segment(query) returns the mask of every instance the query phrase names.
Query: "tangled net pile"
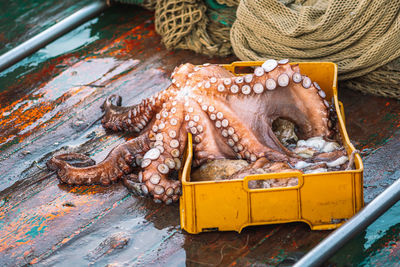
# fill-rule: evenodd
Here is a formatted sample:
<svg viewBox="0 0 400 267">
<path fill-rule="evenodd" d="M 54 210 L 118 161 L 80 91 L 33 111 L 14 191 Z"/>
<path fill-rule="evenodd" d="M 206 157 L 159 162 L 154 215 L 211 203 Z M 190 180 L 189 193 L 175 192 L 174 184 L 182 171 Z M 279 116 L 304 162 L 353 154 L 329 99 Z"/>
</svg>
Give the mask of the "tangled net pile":
<svg viewBox="0 0 400 267">
<path fill-rule="evenodd" d="M 155 23 L 157 32 L 162 36 L 162 41 L 168 49 L 188 49 L 211 56 L 225 56 L 233 52 L 242 60 L 264 60 L 268 58 L 289 58 L 293 61 L 333 61 L 339 65 L 339 79 L 343 81 L 345 87 L 368 93 L 400 99 L 400 1 L 386 0 L 369 0 L 347 1 L 321 0 L 179 0 L 119 0 L 119 2 L 138 4 L 155 12 Z"/>
</svg>

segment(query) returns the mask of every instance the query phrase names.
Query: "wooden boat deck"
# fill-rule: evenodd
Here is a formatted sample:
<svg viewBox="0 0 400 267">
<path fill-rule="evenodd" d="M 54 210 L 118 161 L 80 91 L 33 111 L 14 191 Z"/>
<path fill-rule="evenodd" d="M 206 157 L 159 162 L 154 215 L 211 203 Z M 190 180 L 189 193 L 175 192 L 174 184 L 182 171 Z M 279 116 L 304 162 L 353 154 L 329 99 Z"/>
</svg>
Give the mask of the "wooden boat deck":
<svg viewBox="0 0 400 267">
<path fill-rule="evenodd" d="M 46 170 L 45 163 L 54 151 L 70 150 L 86 153 L 98 161 L 104 158 L 111 148 L 130 137 L 126 135 L 106 134 L 99 123 L 102 115 L 100 106 L 109 94 L 120 94 L 123 98 L 123 105 L 132 105 L 169 85 L 169 76 L 175 66 L 185 62 L 200 64 L 205 62 L 226 63 L 236 60 L 234 56 L 226 58 L 209 58 L 186 51 L 167 51 L 162 45 L 154 27 L 153 14 L 138 8 L 125 6 L 113 8 L 53 43 L 0 76 L 0 237 L 0 266 L 10 266 L 31 264 L 46 265 L 89 265 L 104 266 L 108 264 L 135 266 L 215 266 L 248 266 L 291 265 L 325 237 L 330 231 L 311 231 L 306 224 L 298 223 L 252 227 L 247 228 L 240 234 L 232 232 L 219 232 L 190 235 L 179 228 L 178 204 L 170 206 L 155 204 L 151 200 L 132 196 L 119 182 L 109 187 L 93 186 L 70 187 L 60 184 L 55 175 Z M 366 204 L 400 176 L 400 102 L 395 100 L 363 95 L 339 86 L 340 98 L 345 107 L 347 128 L 351 139 L 362 152 L 365 168 L 365 198 Z M 378 232 L 379 224 L 371 227 L 348 247 L 339 252 L 330 262 L 340 265 L 350 259 L 355 263 L 362 263 L 365 259 L 382 264 L 391 258 L 396 263 L 400 254 L 397 248 L 399 243 L 400 221 L 395 209 L 388 212 L 388 230 L 375 236 L 367 231 Z M 70 45 L 72 50 L 61 53 L 57 51 Z M 73 42 L 77 40 L 83 43 L 79 47 Z"/>
</svg>

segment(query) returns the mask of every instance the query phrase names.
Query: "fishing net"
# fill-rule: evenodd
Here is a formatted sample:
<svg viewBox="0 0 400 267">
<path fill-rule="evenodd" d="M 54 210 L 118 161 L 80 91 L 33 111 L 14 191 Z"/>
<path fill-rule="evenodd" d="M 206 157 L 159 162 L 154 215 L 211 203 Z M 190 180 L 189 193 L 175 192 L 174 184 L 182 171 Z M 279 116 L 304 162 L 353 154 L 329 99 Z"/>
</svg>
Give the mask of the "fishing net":
<svg viewBox="0 0 400 267">
<path fill-rule="evenodd" d="M 207 0 L 203 1 L 199 0 L 118 0 L 118 2 L 129 4 L 141 5 L 147 9 L 155 11 L 155 25 L 157 33 L 161 35 L 163 44 L 169 49 L 189 49 L 199 53 L 211 56 L 226 56 L 232 53 L 232 48 L 230 42 L 230 29 L 235 19 L 236 7 L 240 0 Z"/>
<path fill-rule="evenodd" d="M 400 58 L 398 58 L 379 68 L 378 69 L 360 77 L 355 78 L 343 81 L 341 85 L 347 88 L 360 91 L 366 93 L 372 94 L 380 96 L 390 97 L 400 99 Z"/>
<path fill-rule="evenodd" d="M 237 18 L 231 30 L 231 42 L 235 53 L 241 60 L 259 60 L 267 58 L 289 58 L 295 61 L 332 61 L 338 64 L 339 79 L 346 80 L 352 78 L 361 77 L 349 83 L 352 88 L 372 93 L 400 98 L 399 75 L 400 67 L 394 73 L 387 67 L 374 74 L 374 70 L 392 61 L 400 56 L 400 1 L 382 0 L 337 1 L 329 0 L 298 1 L 285 5 L 275 0 L 265 0 L 261 1 L 249 0 L 241 0 L 237 10 Z M 382 91 L 380 83 L 390 84 Z M 370 82 L 377 83 L 375 89 L 367 84 Z M 371 77 L 366 76 L 370 72 Z"/>
<path fill-rule="evenodd" d="M 235 12 L 226 12 L 226 10 L 220 10 L 223 12 L 217 12 L 213 9 L 208 7 L 203 1 L 191 0 L 158 0 L 155 9 L 155 19 L 156 31 L 162 36 L 162 40 L 166 47 L 170 49 L 174 48 L 189 49 L 196 52 L 212 56 L 218 55 L 225 56 L 232 53 L 231 46 L 229 39 L 230 28 L 235 18 L 230 18 L 227 16 L 234 16 Z M 218 3 L 214 6 L 218 8 Z"/>
<path fill-rule="evenodd" d="M 345 1 L 323 0 L 178 0 L 120 0 L 120 2 L 139 4 L 155 12 L 155 24 L 157 32 L 162 36 L 162 41 L 168 49 L 181 48 L 212 56 L 225 56 L 233 52 L 242 60 L 263 60 L 269 58 L 289 58 L 293 61 L 333 61 L 339 65 L 339 79 L 344 81 L 346 87 L 378 95 L 400 98 L 400 27 L 400 1 L 386 0 L 361 0 Z"/>
</svg>

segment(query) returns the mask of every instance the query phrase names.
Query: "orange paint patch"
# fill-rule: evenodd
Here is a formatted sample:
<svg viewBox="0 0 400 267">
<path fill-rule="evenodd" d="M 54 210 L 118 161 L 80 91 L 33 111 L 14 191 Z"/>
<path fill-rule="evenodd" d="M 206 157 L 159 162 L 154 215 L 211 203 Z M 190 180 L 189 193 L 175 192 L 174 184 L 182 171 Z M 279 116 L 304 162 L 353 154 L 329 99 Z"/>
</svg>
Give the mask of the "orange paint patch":
<svg viewBox="0 0 400 267">
<path fill-rule="evenodd" d="M 156 36 L 155 28 L 153 23 L 143 23 L 138 25 L 114 40 L 114 41 L 97 52 L 95 54 L 107 54 L 111 56 L 118 57 L 123 56 L 129 54 L 134 54 L 137 52 L 137 48 L 141 45 L 143 45 L 143 41 L 138 41 L 143 38 L 145 39 Z"/>
<path fill-rule="evenodd" d="M 31 265 L 36 264 L 37 264 L 39 260 L 40 259 L 37 258 L 33 259 L 30 263 Z"/>
<path fill-rule="evenodd" d="M 100 200 L 95 198 L 90 194 L 71 194 L 71 192 L 65 192 L 65 194 L 59 196 L 49 203 L 45 203 L 29 209 L 25 208 L 18 209 L 14 214 L 14 218 L 9 218 L 10 221 L 4 225 L 0 231 L 0 252 L 23 245 L 32 243 L 38 235 L 47 235 L 46 228 L 52 224 L 52 221 L 58 220 L 62 221 L 79 220 L 79 216 L 74 213 L 78 211 L 83 214 L 88 211 L 95 205 L 101 207 L 105 200 Z M 63 223 L 55 222 L 51 228 L 53 232 L 56 228 L 60 228 L 60 232 L 65 227 Z M 72 202 L 75 207 L 66 206 L 62 205 L 66 202 Z M 5 215 L 4 213 L 0 216 L 0 220 L 4 220 Z M 63 239 L 63 242 L 67 242 L 70 237 Z M 73 188 L 76 193 L 79 188 Z M 68 218 L 68 220 L 62 218 L 64 217 Z"/>
<path fill-rule="evenodd" d="M 0 151 L 5 149 L 1 145 L 6 143 L 10 144 L 20 143 L 30 136 L 34 129 L 45 127 L 44 123 L 51 123 L 64 114 L 60 112 L 54 115 L 49 119 L 45 120 L 45 115 L 48 115 L 58 105 L 64 102 L 72 96 L 77 94 L 85 88 L 84 86 L 68 88 L 68 91 L 63 93 L 62 96 L 54 100 L 45 99 L 47 95 L 52 93 L 52 90 L 57 90 L 57 88 L 49 88 L 39 94 L 30 94 L 0 109 Z M 107 54 L 114 57 L 119 57 L 137 52 L 139 47 L 144 50 L 145 46 L 142 39 L 147 39 L 156 35 L 154 24 L 146 22 L 139 25 L 133 28 L 129 31 L 114 39 L 110 44 L 95 52 L 95 56 L 86 57 L 83 61 L 89 61 L 96 58 L 100 55 L 103 57 Z M 67 63 L 71 55 L 65 55 L 58 58 L 56 63 L 48 65 L 44 68 L 33 78 L 34 82 L 39 83 L 45 77 L 54 74 L 57 70 L 56 66 L 62 62 Z M 43 81 L 38 87 L 44 89 L 48 83 Z"/>
<path fill-rule="evenodd" d="M 0 145 L 5 143 L 11 142 L 17 138 L 18 143 L 22 142 L 27 137 L 31 135 L 31 133 L 34 129 L 46 127 L 47 125 L 42 123 L 51 123 L 63 115 L 61 112 L 56 113 L 46 120 L 42 120 L 45 115 L 50 113 L 58 105 L 62 103 L 67 99 L 83 90 L 83 86 L 79 88 L 76 88 L 65 93 L 59 98 L 54 101 L 41 100 L 44 94 L 36 95 L 34 100 L 31 101 L 32 95 L 29 95 L 0 110 L 0 134 L 1 132 L 0 141 Z M 33 127 L 30 129 L 27 127 Z M 2 150 L 0 146 L 0 152 Z"/>
</svg>

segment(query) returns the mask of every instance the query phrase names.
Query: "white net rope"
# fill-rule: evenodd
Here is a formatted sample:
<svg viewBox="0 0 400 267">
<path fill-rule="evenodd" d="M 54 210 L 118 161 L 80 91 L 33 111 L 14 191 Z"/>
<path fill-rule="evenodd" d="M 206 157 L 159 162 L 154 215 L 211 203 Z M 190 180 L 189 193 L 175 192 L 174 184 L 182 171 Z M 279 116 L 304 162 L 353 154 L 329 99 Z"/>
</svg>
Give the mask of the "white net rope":
<svg viewBox="0 0 400 267">
<path fill-rule="evenodd" d="M 362 76 L 384 65 L 400 56 L 400 1 L 386 0 L 374 0 L 342 1 L 326 0 L 306 1 L 285 5 L 281 2 L 274 0 L 242 0 L 238 7 L 236 20 L 231 30 L 231 42 L 235 53 L 241 60 L 261 60 L 267 58 L 288 58 L 298 61 L 332 61 L 338 64 L 340 79 L 347 79 Z"/>
</svg>

